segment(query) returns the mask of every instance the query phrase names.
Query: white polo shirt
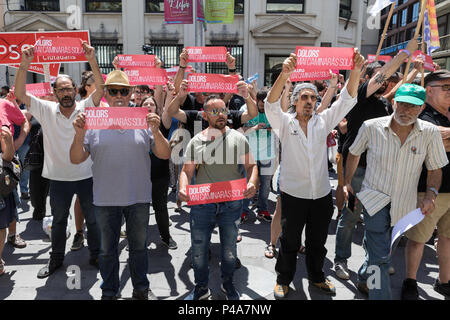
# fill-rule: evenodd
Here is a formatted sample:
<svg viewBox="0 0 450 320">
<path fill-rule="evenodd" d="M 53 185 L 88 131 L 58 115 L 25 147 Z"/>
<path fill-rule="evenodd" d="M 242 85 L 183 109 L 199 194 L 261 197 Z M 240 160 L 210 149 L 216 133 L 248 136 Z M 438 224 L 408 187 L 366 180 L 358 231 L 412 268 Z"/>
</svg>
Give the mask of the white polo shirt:
<svg viewBox="0 0 450 320">
<path fill-rule="evenodd" d="M 91 97 L 80 102 L 76 102 L 76 107 L 70 118 L 66 118 L 60 111 L 60 107 L 59 103 L 39 99 L 31 95 L 31 100 L 29 111 L 37 120 L 41 125 L 43 133 L 44 151 L 44 162 L 42 176 L 50 180 L 65 181 L 78 181 L 92 177 L 92 162 L 90 158 L 78 165 L 70 163 L 70 148 L 72 144 L 75 133 L 72 123 L 80 112 L 84 111 L 85 107 L 94 107 Z"/>
</svg>

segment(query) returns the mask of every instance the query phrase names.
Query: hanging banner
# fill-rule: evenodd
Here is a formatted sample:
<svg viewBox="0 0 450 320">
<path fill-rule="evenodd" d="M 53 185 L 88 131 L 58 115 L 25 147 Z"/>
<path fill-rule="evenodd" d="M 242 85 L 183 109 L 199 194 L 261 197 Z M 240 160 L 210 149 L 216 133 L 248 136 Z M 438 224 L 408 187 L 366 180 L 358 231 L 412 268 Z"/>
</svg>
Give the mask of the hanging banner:
<svg viewBox="0 0 450 320">
<path fill-rule="evenodd" d="M 226 62 L 226 58 L 227 48 L 225 47 L 186 47 L 189 56 L 188 61 L 191 62 Z"/>
<path fill-rule="evenodd" d="M 290 81 L 293 82 L 301 81 L 316 80 L 326 80 L 331 79 L 331 77 L 330 70 L 321 70 L 315 71 L 311 70 L 307 70 L 300 68 L 296 68 L 290 77 Z"/>
<path fill-rule="evenodd" d="M 208 74 L 198 73 L 193 74 L 189 74 L 187 77 L 188 83 L 188 92 L 202 92 L 225 93 L 238 93 L 237 84 L 240 76 L 236 75 Z"/>
<path fill-rule="evenodd" d="M 204 9 L 204 1 L 202 0 L 197 0 L 197 10 L 196 15 L 197 13 L 197 20 L 200 21 L 205 22 Z"/>
<path fill-rule="evenodd" d="M 166 23 L 171 24 L 193 24 L 193 0 L 164 0 L 164 19 Z"/>
<path fill-rule="evenodd" d="M 207 23 L 213 23 L 234 24 L 234 0 L 205 0 L 204 11 L 204 18 Z"/>
<path fill-rule="evenodd" d="M 134 68 L 132 69 L 125 69 L 124 71 L 127 75 L 129 79 L 130 84 L 134 86 L 137 85 L 164 85 L 168 82 L 167 74 L 165 69 L 157 68 Z"/>
<path fill-rule="evenodd" d="M 118 57 L 119 62 L 118 65 L 119 68 L 146 68 L 144 67 L 150 68 L 154 68 L 155 66 L 155 55 L 123 55 L 119 54 Z"/>
<path fill-rule="evenodd" d="M 146 118 L 148 112 L 147 108 L 129 107 L 89 107 L 85 109 L 86 115 L 85 129 L 113 130 L 117 129 L 121 129 L 125 130 L 130 129 L 148 129 L 148 124 Z"/>
<path fill-rule="evenodd" d="M 440 48 L 440 41 L 437 21 L 435 4 L 435 0 L 427 0 L 424 18 L 424 27 L 425 41 L 427 44 L 427 52 L 430 56 L 432 52 Z"/>
<path fill-rule="evenodd" d="M 29 67 L 28 71 L 33 73 L 45 75 L 44 69 L 44 65 L 42 64 L 31 64 Z M 57 77 L 59 73 L 60 66 L 61 64 L 59 63 L 55 63 L 57 64 L 49 64 L 49 69 L 51 78 L 52 77 Z M 12 67 L 18 69 L 20 65 L 21 64 L 9 64 L 8 67 Z"/>
<path fill-rule="evenodd" d="M 332 47 L 311 47 L 297 46 L 295 52 L 297 56 L 297 68 L 300 68 L 313 71 L 334 69 L 341 70 L 352 70 L 354 66 L 353 67 L 354 48 Z"/>
<path fill-rule="evenodd" d="M 188 185 L 186 189 L 187 194 L 191 200 L 187 202 L 187 206 L 211 203 L 227 202 L 230 201 L 240 200 L 244 199 L 244 193 L 247 188 L 247 182 L 245 178 L 241 179 L 207 184 Z"/>
</svg>

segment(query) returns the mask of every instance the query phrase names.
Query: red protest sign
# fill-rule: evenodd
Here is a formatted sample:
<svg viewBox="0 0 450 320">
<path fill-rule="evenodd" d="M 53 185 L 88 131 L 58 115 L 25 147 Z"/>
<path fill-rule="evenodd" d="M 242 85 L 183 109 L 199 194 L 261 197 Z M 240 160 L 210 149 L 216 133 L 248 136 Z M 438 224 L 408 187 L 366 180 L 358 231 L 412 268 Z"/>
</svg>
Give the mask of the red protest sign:
<svg viewBox="0 0 450 320">
<path fill-rule="evenodd" d="M 244 199 L 243 193 L 247 188 L 247 182 L 245 178 L 241 179 L 216 183 L 192 185 L 188 185 L 186 189 L 187 194 L 191 200 L 186 203 L 189 205 L 197 205 L 202 204 L 224 202 L 231 201 L 240 200 Z"/>
<path fill-rule="evenodd" d="M 297 68 L 301 68 L 307 70 L 326 70 L 330 69 L 347 70 L 351 70 L 354 66 L 353 64 L 354 48 L 326 47 L 311 47 L 297 46 L 295 52 L 297 56 Z"/>
<path fill-rule="evenodd" d="M 188 61 L 191 62 L 226 62 L 226 55 L 227 51 L 226 47 L 186 47 L 189 56 Z"/>
<path fill-rule="evenodd" d="M 165 85 L 168 80 L 167 75 L 165 69 L 157 68 L 134 68 L 132 69 L 125 69 L 124 71 L 127 75 L 129 79 L 131 85 Z"/>
<path fill-rule="evenodd" d="M 175 76 L 179 69 L 179 66 L 174 66 L 176 67 L 173 67 L 165 69 L 167 73 L 168 76 L 171 77 Z M 185 73 L 189 73 L 193 71 L 193 70 L 192 66 L 188 65 L 187 65 L 185 69 Z"/>
<path fill-rule="evenodd" d="M 317 80 L 324 80 L 331 79 L 331 77 L 330 70 L 321 70 L 317 71 L 307 70 L 300 68 L 296 68 L 290 77 L 290 81 L 294 82 L 298 81 Z"/>
<path fill-rule="evenodd" d="M 155 66 L 155 55 L 118 55 L 118 61 L 119 59 L 118 67 L 121 68 L 146 68 L 144 67 L 150 68 L 154 68 Z"/>
<path fill-rule="evenodd" d="M 424 62 L 424 69 L 425 69 L 434 73 L 435 69 L 433 62 L 432 57 L 426 54 L 419 50 L 415 51 L 411 59 L 411 61 L 413 61 L 418 57 L 420 56 Z"/>
<path fill-rule="evenodd" d="M 237 84 L 240 76 L 236 75 L 208 74 L 198 73 L 193 74 L 189 74 L 187 77 L 188 83 L 188 92 L 204 92 L 227 93 L 238 93 Z"/>
<path fill-rule="evenodd" d="M 392 58 L 391 56 L 384 55 L 380 55 L 379 54 L 378 59 L 376 59 L 376 55 L 370 54 L 368 56 L 368 62 L 371 63 L 377 60 L 386 62 L 386 63 L 393 59 Z"/>
<path fill-rule="evenodd" d="M 111 130 L 118 129 L 148 129 L 148 124 L 146 118 L 148 112 L 147 108 L 126 107 L 109 107 L 105 108 L 99 107 L 89 107 L 85 109 L 86 117 L 85 129 L 98 129 L 103 130 L 107 129 Z"/>
<path fill-rule="evenodd" d="M 47 82 L 48 83 L 43 83 L 27 84 L 26 87 L 26 92 L 33 95 L 37 97 L 47 96 L 52 94 L 51 84 Z"/>
<path fill-rule="evenodd" d="M 43 63 L 56 62 L 79 62 L 88 61 L 86 60 L 82 45 L 82 41 L 78 38 L 56 37 L 42 37 L 36 41 L 34 48 L 34 54 L 37 58 L 39 62 Z"/>
<path fill-rule="evenodd" d="M 0 33 L 0 64 L 15 64 L 20 63 L 21 55 L 22 51 L 34 45 L 39 38 L 44 37 L 64 37 L 77 38 L 86 41 L 90 44 L 89 31 L 48 31 L 44 32 L 22 32 Z M 36 56 L 32 63 L 39 63 L 38 58 Z M 47 63 L 53 61 L 44 61 Z M 54 61 L 58 63 L 62 61 Z"/>
<path fill-rule="evenodd" d="M 45 75 L 44 68 L 43 64 L 31 64 L 28 70 L 30 72 Z M 59 73 L 60 66 L 61 64 L 59 63 L 55 63 L 57 64 L 49 64 L 49 72 L 51 77 L 57 77 Z M 12 67 L 18 69 L 20 65 L 20 64 L 12 64 L 7 66 Z"/>
</svg>

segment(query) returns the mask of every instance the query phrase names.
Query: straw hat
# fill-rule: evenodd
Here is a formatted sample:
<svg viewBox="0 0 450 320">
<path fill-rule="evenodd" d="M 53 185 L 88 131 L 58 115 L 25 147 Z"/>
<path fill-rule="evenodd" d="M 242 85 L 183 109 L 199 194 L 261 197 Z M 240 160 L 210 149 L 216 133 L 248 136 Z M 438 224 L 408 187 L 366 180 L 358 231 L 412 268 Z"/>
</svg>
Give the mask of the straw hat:
<svg viewBox="0 0 450 320">
<path fill-rule="evenodd" d="M 127 75 L 122 71 L 118 70 L 113 70 L 115 71 L 110 72 L 107 77 L 104 86 L 110 86 L 114 85 L 121 86 L 129 87 L 133 87 L 130 83 Z"/>
</svg>

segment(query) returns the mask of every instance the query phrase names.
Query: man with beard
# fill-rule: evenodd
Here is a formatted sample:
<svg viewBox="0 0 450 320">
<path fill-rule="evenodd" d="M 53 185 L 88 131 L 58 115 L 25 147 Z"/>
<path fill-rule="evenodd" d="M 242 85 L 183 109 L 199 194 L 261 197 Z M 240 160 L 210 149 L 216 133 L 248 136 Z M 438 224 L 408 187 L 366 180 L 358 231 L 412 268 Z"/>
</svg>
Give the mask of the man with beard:
<svg viewBox="0 0 450 320">
<path fill-rule="evenodd" d="M 364 245 L 366 252 L 365 260 L 358 272 L 358 287 L 366 286 L 369 290 L 369 300 L 388 300 L 392 299 L 388 269 L 391 257 L 391 228 L 404 216 L 416 208 L 417 200 L 417 187 L 424 162 L 428 171 L 427 180 L 427 190 L 424 198 L 419 200 L 418 205 L 424 215 L 429 215 L 434 211 L 436 194 L 433 190 L 438 190 L 441 184 L 442 176 L 441 168 L 448 164 L 448 161 L 440 133 L 437 127 L 425 121 L 418 119 L 424 105 L 426 96 L 425 89 L 413 84 L 404 84 L 398 90 L 394 99 L 394 115 L 369 120 L 364 122 L 353 144 L 349 149 L 346 167 L 344 192 L 348 197 L 348 192 L 355 194 L 351 185 L 352 177 L 356 170 L 361 154 L 367 150 L 367 167 L 361 190 L 357 195 L 359 200 L 362 204 L 365 224 Z M 368 283 L 370 275 L 374 275 L 378 280 L 373 283 Z"/>
<path fill-rule="evenodd" d="M 204 184 L 235 180 L 243 178 L 239 167 L 242 163 L 247 173 L 248 181 L 247 188 L 242 195 L 248 199 L 255 195 L 258 178 L 257 167 L 251 155 L 248 143 L 245 136 L 233 129 L 227 128 L 227 117 L 228 111 L 223 101 L 217 96 L 210 96 L 205 103 L 203 115 L 204 119 L 208 121 L 209 127 L 196 135 L 189 143 L 186 149 L 184 165 L 179 178 L 179 200 L 184 201 L 190 201 L 186 189 L 194 174 L 196 174 L 195 184 Z M 191 206 L 190 216 L 191 250 L 195 282 L 195 287 L 185 300 L 205 300 L 211 295 L 208 286 L 209 277 L 208 252 L 212 232 L 217 224 L 220 232 L 221 252 L 222 290 L 229 300 L 239 300 L 240 296 L 233 283 L 233 276 L 235 268 L 237 255 L 236 244 L 243 200 L 232 201 Z"/>
<path fill-rule="evenodd" d="M 401 52 L 389 62 L 383 65 L 382 61 L 376 61 L 368 65 L 366 71 L 366 75 L 367 81 L 358 88 L 358 101 L 356 105 L 345 117 L 347 120 L 347 133 L 342 147 L 343 163 L 344 171 L 349 148 L 354 141 L 363 122 L 370 119 L 386 116 L 392 113 L 392 107 L 388 100 L 382 97 L 388 86 L 388 80 L 408 57 L 408 55 L 413 54 L 417 48 L 417 39 L 412 39 L 408 44 L 406 50 Z M 343 209 L 337 223 L 334 266 L 337 277 L 347 281 L 350 277 L 347 265 L 347 260 L 351 255 L 351 243 L 354 228 L 359 219 L 362 208 L 360 203 L 351 194 L 348 203 Z M 352 186 L 354 191 L 359 193 L 366 168 L 366 157 L 363 153 L 357 168 L 352 181 Z M 361 287 L 359 290 L 367 295 L 367 288 Z"/>
<path fill-rule="evenodd" d="M 89 160 L 77 165 L 70 163 L 69 151 L 75 132 L 71 122 L 87 107 L 99 106 L 103 93 L 102 85 L 104 82 L 95 57 L 95 49 L 83 41 L 83 50 L 94 74 L 96 90 L 89 98 L 79 102 L 75 102 L 76 86 L 72 79 L 66 75 L 59 75 L 54 82 L 54 94 L 58 103 L 39 99 L 26 92 L 26 75 L 28 68 L 34 57 L 34 47 L 32 46 L 22 52 L 21 63 L 15 79 L 15 94 L 17 98 L 24 102 L 30 112 L 41 125 L 45 152 L 42 176 L 50 180 L 50 198 L 51 212 L 53 217 L 51 238 L 52 246 L 49 263 L 38 272 L 38 278 L 46 278 L 62 266 L 65 254 L 67 221 L 74 193 L 78 195 L 86 222 L 88 233 L 88 246 L 90 253 L 90 264 L 98 269 L 98 258 L 100 238 L 93 209 L 92 176 L 91 167 L 93 163 Z"/>
</svg>

